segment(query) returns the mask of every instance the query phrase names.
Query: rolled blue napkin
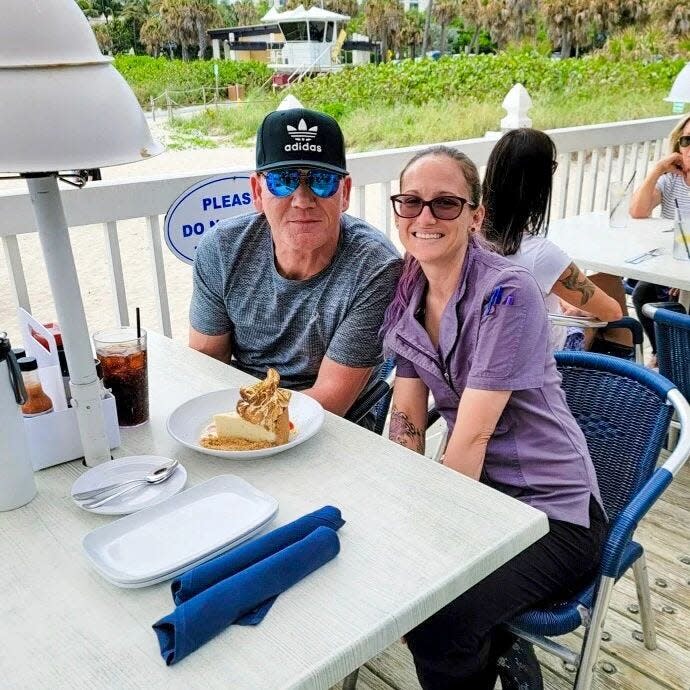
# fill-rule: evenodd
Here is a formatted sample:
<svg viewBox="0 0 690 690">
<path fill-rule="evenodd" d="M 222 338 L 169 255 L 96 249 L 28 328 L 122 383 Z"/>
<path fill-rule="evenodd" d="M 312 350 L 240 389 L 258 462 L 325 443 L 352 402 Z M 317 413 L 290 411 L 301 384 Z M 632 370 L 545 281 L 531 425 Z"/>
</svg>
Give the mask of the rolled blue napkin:
<svg viewBox="0 0 690 690">
<path fill-rule="evenodd" d="M 194 568 L 173 580 L 171 587 L 173 598 L 176 605 L 180 605 L 215 584 L 239 572 L 305 537 L 321 526 L 337 530 L 345 523 L 338 508 L 328 505 L 244 544 L 210 561 Z"/>
<path fill-rule="evenodd" d="M 294 543 L 240 572 L 212 586 L 179 606 L 170 614 L 153 625 L 160 646 L 161 654 L 167 665 L 176 663 L 201 646 L 231 624 L 254 625 L 261 621 L 279 594 L 336 556 L 339 551 L 339 540 L 335 531 L 327 527 L 318 527 L 301 540 Z"/>
</svg>

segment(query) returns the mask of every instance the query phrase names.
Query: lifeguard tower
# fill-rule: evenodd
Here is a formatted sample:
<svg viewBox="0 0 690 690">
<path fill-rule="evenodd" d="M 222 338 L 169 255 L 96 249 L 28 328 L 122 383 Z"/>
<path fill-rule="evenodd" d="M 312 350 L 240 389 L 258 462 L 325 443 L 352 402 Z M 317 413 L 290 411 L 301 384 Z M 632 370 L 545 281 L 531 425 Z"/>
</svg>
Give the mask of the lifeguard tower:
<svg viewBox="0 0 690 690">
<path fill-rule="evenodd" d="M 279 85 L 281 81 L 288 83 L 307 74 L 340 70 L 343 66 L 340 58 L 341 50 L 346 38 L 344 26 L 351 17 L 312 6 L 308 11 L 301 5 L 293 10 L 279 12 L 273 7 L 260 21 L 265 24 L 278 25 L 284 38 L 284 45 L 269 50 L 269 66 L 277 72 L 274 84 Z"/>
</svg>

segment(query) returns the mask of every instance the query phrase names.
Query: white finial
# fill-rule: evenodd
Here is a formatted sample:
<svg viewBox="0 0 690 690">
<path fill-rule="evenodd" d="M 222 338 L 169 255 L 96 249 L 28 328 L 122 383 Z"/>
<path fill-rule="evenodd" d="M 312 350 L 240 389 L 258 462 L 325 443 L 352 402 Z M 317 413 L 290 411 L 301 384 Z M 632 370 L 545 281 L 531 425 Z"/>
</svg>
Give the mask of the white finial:
<svg viewBox="0 0 690 690">
<path fill-rule="evenodd" d="M 532 127 L 532 121 L 527 114 L 532 105 L 532 100 L 528 92 L 522 84 L 517 83 L 511 89 L 505 98 L 502 105 L 508 114 L 502 119 L 500 124 L 503 131 L 523 127 Z"/>
<path fill-rule="evenodd" d="M 278 111 L 288 110 L 289 109 L 302 108 L 304 107 L 296 97 L 291 94 L 289 94 L 282 100 L 276 109 Z"/>
</svg>

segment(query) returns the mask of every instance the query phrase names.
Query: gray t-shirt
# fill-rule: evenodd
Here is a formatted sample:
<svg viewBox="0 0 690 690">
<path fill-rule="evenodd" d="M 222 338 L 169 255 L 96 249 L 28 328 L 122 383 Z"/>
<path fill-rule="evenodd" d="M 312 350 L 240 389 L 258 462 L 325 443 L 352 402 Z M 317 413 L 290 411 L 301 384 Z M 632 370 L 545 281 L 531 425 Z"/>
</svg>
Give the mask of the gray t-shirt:
<svg viewBox="0 0 690 690">
<path fill-rule="evenodd" d="M 231 334 L 233 364 L 254 376 L 263 377 L 268 367 L 277 368 L 284 386 L 300 390 L 313 384 L 324 356 L 349 367 L 372 367 L 382 362 L 382 344 L 378 332 L 402 268 L 402 262 L 394 246 L 383 234 L 363 221 L 347 215 L 342 215 L 340 239 L 333 261 L 318 274 L 305 280 L 292 280 L 282 277 L 275 268 L 273 246 L 270 228 L 264 214 L 248 214 L 223 221 L 202 238 L 197 248 L 194 266 L 194 287 L 190 310 L 190 323 L 195 330 L 208 335 Z"/>
</svg>

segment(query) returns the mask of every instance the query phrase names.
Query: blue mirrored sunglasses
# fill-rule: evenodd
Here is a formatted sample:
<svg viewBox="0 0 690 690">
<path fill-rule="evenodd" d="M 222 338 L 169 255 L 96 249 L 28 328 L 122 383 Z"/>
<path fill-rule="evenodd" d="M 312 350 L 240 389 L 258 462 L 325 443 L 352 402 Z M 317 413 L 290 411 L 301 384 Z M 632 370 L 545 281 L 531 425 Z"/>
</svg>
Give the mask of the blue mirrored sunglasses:
<svg viewBox="0 0 690 690">
<path fill-rule="evenodd" d="M 313 194 L 321 198 L 328 198 L 334 195 L 338 190 L 342 176 L 338 173 L 319 170 L 280 169 L 263 173 L 268 189 L 274 196 L 284 198 L 294 193 L 303 180 Z"/>
</svg>

